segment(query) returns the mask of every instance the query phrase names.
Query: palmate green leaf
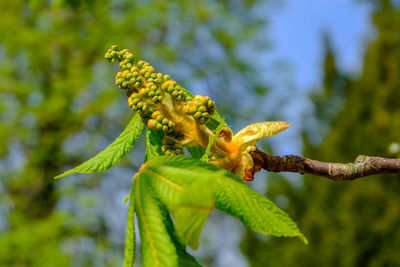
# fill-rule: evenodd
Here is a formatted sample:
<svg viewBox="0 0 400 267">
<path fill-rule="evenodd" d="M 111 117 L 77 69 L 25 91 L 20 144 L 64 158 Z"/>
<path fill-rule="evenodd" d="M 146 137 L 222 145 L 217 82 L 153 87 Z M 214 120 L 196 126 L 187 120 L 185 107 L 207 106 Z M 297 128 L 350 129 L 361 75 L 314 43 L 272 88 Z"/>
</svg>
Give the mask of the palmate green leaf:
<svg viewBox="0 0 400 267">
<path fill-rule="evenodd" d="M 126 233 L 125 244 L 125 250 L 124 267 L 132 267 L 134 263 L 135 257 L 135 248 L 136 244 L 135 239 L 135 233 L 134 214 L 135 210 L 134 197 L 134 188 L 133 185 L 130 194 L 130 201 L 128 210 L 127 223 Z"/>
<path fill-rule="evenodd" d="M 139 174 L 135 177 L 134 184 L 134 190 L 135 208 L 140 231 L 142 258 L 142 262 L 143 266 L 155 267 L 162 266 L 178 266 L 178 258 L 175 246 L 171 239 L 165 224 L 164 222 L 167 215 L 165 213 L 161 203 L 155 198 L 146 180 Z"/>
<path fill-rule="evenodd" d="M 175 226 L 176 230 L 185 243 L 195 249 L 198 248 L 201 231 L 205 224 L 211 211 L 214 207 L 214 202 L 208 186 L 204 182 L 193 184 L 193 180 L 188 179 L 187 173 L 183 173 L 184 177 L 185 187 L 189 190 L 185 193 L 183 187 L 174 183 L 175 178 L 163 173 L 157 175 L 157 169 L 148 168 L 149 164 L 146 164 L 146 168 L 142 168 L 143 175 L 149 177 L 150 182 L 160 198 L 168 207 L 174 216 Z M 147 136 L 145 161 L 146 161 L 162 154 L 161 149 L 161 141 L 164 135 L 161 131 L 147 129 L 146 136 Z M 192 192 L 207 192 L 203 195 L 197 193 L 193 194 Z M 199 190 L 202 186 L 205 190 Z M 170 156 L 165 159 L 171 160 Z M 188 196 L 187 192 L 191 192 Z M 164 178 L 162 175 L 166 175 Z"/>
<path fill-rule="evenodd" d="M 194 193 L 191 200 L 186 203 L 188 204 L 177 205 L 171 210 L 173 214 L 177 232 L 180 237 L 182 238 L 184 243 L 189 245 L 193 249 L 198 249 L 200 236 L 203 229 L 211 212 L 215 208 L 215 204 L 210 199 L 208 204 L 202 199 L 208 199 L 199 193 L 201 192 L 195 190 L 188 191 Z M 202 203 L 200 205 L 196 203 Z"/>
<path fill-rule="evenodd" d="M 212 180 L 205 176 L 201 179 L 192 178 L 186 171 L 182 172 L 167 168 L 159 169 L 146 166 L 142 171 L 142 175 L 148 179 L 153 189 L 159 197 L 161 201 L 165 204 L 172 213 L 174 218 L 176 231 L 184 243 L 189 245 L 194 249 L 198 249 L 200 235 L 210 213 L 215 207 L 213 195 L 213 185 Z M 197 172 L 192 177 L 198 176 Z"/>
<path fill-rule="evenodd" d="M 135 178 L 135 193 L 136 212 L 139 224 L 141 240 L 142 260 L 143 266 L 167 266 L 196 267 L 200 266 L 194 257 L 187 253 L 185 249 L 185 245 L 181 243 L 176 234 L 176 232 L 166 207 L 160 202 L 144 177 L 142 173 Z"/>
<path fill-rule="evenodd" d="M 147 180 L 158 199 L 167 206 L 168 210 L 172 212 L 175 224 L 175 228 L 184 245 L 189 244 L 194 250 L 198 248 L 200 234 L 207 220 L 210 213 L 215 208 L 212 192 L 205 182 L 200 180 L 196 181 L 181 183 L 177 183 L 175 182 L 181 178 L 171 179 L 171 176 L 163 172 L 153 171 L 149 169 L 142 168 L 139 178 Z"/>
<path fill-rule="evenodd" d="M 57 179 L 71 174 L 78 173 L 93 173 L 102 172 L 112 167 L 121 161 L 125 156 L 133 147 L 140 135 L 144 126 L 142 122 L 138 113 L 135 114 L 127 126 L 121 134 L 106 148 L 95 156 L 76 167 L 72 169 L 67 171 L 62 174 L 55 177 Z"/>
<path fill-rule="evenodd" d="M 221 178 L 216 181 L 215 199 L 217 208 L 227 213 L 240 219 L 245 224 L 253 230 L 253 231 L 268 235 L 291 237 L 299 237 L 305 244 L 309 244 L 307 240 L 289 216 L 272 202 L 262 195 L 248 187 L 246 184 L 230 179 Z"/>
<path fill-rule="evenodd" d="M 162 233 L 164 240 L 169 240 L 167 244 L 172 244 L 175 248 L 176 255 L 178 256 L 178 261 L 176 266 L 189 267 L 196 267 L 201 266 L 196 260 L 193 256 L 186 252 L 185 248 L 185 244 L 182 243 L 177 236 L 175 228 L 172 222 L 168 211 L 164 204 L 161 203 L 158 198 L 156 198 L 153 190 L 146 190 L 151 192 L 153 202 L 157 202 L 158 213 L 161 215 L 166 231 L 163 230 Z M 146 129 L 146 150 L 145 161 L 152 159 L 163 154 L 161 151 L 161 143 L 164 133 L 160 131 L 150 130 L 152 129 Z M 142 247 L 142 255 L 153 255 L 149 253 L 143 253 L 144 250 L 148 250 L 150 248 L 148 247 Z M 137 176 L 140 179 L 144 180 L 146 175 L 143 175 L 143 173 L 138 173 Z M 147 230 L 139 225 L 139 229 L 141 234 Z M 141 183 L 138 185 L 143 185 L 147 186 L 149 182 L 148 180 L 146 183 Z M 144 260 L 143 263 L 145 264 L 148 260 Z M 148 261 L 152 264 L 151 260 Z"/>
<path fill-rule="evenodd" d="M 181 156 L 176 157 L 164 156 L 148 162 L 141 171 L 147 178 L 160 199 L 168 208 L 172 212 L 177 232 L 182 241 L 190 246 L 194 249 L 198 249 L 200 235 L 210 213 L 215 207 L 213 192 L 214 182 L 223 170 L 218 168 L 213 165 L 213 171 L 204 168 L 204 164 L 201 161 Z"/>
<path fill-rule="evenodd" d="M 163 202 L 174 215 L 177 231 L 181 238 L 188 244 L 195 245 L 204 223 L 201 218 L 206 217 L 200 211 L 197 215 L 200 221 L 193 220 L 189 213 L 198 210 L 211 210 L 215 200 L 216 207 L 240 219 L 254 231 L 275 236 L 298 237 L 306 243 L 307 241 L 296 225 L 287 214 L 262 195 L 248 187 L 240 178 L 225 170 L 199 160 L 182 156 L 170 157 L 163 156 L 149 161 L 141 170 L 146 176 L 153 189 Z"/>
<path fill-rule="evenodd" d="M 172 242 L 174 243 L 178 257 L 178 266 L 183 267 L 197 267 L 201 266 L 196 260 L 193 256 L 186 252 L 186 248 L 185 244 L 182 243 L 177 235 L 174 225 L 169 215 L 167 208 L 164 206 L 164 214 L 168 215 L 164 217 L 164 223 L 170 236 Z"/>
</svg>

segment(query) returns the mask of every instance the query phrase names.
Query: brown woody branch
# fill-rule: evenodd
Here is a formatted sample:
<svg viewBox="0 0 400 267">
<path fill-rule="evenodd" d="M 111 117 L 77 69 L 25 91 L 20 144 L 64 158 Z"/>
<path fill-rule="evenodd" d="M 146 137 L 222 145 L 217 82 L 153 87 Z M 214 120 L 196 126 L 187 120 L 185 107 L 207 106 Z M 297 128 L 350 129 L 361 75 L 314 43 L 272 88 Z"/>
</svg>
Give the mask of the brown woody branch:
<svg viewBox="0 0 400 267">
<path fill-rule="evenodd" d="M 251 152 L 255 165 L 255 170 L 258 171 L 262 168 L 271 172 L 292 172 L 304 174 L 305 173 L 328 178 L 336 181 L 347 180 L 352 180 L 363 177 L 376 174 L 400 174 L 400 159 L 394 159 L 377 157 L 373 157 L 361 155 L 357 157 L 354 163 L 335 163 L 323 162 L 295 155 L 290 155 L 282 157 L 269 155 L 259 150 Z"/>
</svg>

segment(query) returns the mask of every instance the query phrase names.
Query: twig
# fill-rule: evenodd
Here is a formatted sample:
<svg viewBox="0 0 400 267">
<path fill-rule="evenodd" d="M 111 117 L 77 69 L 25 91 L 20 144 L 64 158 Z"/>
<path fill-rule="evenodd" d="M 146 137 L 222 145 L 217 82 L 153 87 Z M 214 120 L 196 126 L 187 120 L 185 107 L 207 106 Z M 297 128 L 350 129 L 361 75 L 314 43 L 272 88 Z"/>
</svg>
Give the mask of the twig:
<svg viewBox="0 0 400 267">
<path fill-rule="evenodd" d="M 259 150 L 251 152 L 255 165 L 255 170 L 258 171 L 262 168 L 271 172 L 294 172 L 303 174 L 305 173 L 328 178 L 336 181 L 347 180 L 352 180 L 363 177 L 376 174 L 400 174 L 400 159 L 394 159 L 378 157 L 374 157 L 359 155 L 353 163 L 335 163 L 323 162 L 295 155 L 290 155 L 282 157 L 269 155 Z"/>
</svg>

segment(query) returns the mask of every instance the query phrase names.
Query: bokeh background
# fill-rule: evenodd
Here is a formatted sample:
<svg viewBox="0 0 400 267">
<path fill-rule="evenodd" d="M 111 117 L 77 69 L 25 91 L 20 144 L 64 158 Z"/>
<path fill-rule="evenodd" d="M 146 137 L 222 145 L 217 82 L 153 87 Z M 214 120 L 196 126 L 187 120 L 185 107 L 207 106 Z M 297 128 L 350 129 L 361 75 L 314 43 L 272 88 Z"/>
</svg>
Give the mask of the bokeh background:
<svg viewBox="0 0 400 267">
<path fill-rule="evenodd" d="M 144 144 L 142 138 L 122 163 L 99 175 L 73 175 L 54 182 L 52 177 L 84 161 L 103 149 L 121 132 L 132 114 L 127 105 L 125 97 L 113 83 L 118 66 L 107 63 L 102 56 L 112 43 L 131 49 L 139 57 L 151 63 L 158 71 L 169 74 L 183 86 L 196 94 L 209 95 L 217 104 L 217 108 L 235 131 L 252 122 L 271 120 L 286 120 L 294 127 L 259 144 L 264 151 L 280 155 L 295 153 L 326 161 L 353 161 L 358 154 L 400 157 L 400 0 L 353 1 L 349 0 L 292 0 L 181 0 L 175 1 L 153 0 L 52 0 L 12 1 L 0 0 L 0 266 L 122 266 L 127 207 L 122 204 L 130 189 L 132 176 L 143 161 Z M 260 172 L 251 186 L 264 194 L 289 213 L 310 241 L 308 247 L 296 239 L 273 238 L 252 233 L 238 221 L 217 211 L 213 212 L 202 234 L 200 250 L 191 252 L 206 266 L 400 266 L 400 175 L 375 176 L 350 182 L 334 182 L 319 177 Z"/>
</svg>

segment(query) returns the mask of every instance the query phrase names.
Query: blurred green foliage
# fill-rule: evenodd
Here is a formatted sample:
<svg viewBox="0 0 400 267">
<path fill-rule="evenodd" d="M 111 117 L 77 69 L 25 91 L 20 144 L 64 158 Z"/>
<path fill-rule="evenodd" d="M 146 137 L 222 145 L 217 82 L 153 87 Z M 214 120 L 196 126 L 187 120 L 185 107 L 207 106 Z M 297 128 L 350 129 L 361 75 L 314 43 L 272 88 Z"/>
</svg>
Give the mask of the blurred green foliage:
<svg viewBox="0 0 400 267">
<path fill-rule="evenodd" d="M 400 266 L 400 180 L 398 175 L 379 175 L 350 182 L 333 182 L 323 178 L 305 175 L 303 186 L 291 183 L 281 177 L 273 177 L 269 179 L 267 195 L 279 203 L 288 204 L 287 211 L 299 225 L 309 240 L 309 246 L 287 240 L 264 239 L 248 232 L 242 243 L 242 248 L 252 266 Z M 400 141 L 400 8 L 397 1 L 382 0 L 374 2 L 374 12 L 372 20 L 376 30 L 376 37 L 367 45 L 362 72 L 358 78 L 351 78 L 337 69 L 334 54 L 330 46 L 326 45 L 323 86 L 322 90 L 313 95 L 316 123 L 310 124 L 306 131 L 304 154 L 309 157 L 324 161 L 351 162 L 359 154 L 389 157 L 393 156 L 388 150 L 389 145 Z M 322 135 L 322 142 L 318 141 Z"/>
<path fill-rule="evenodd" d="M 109 0 L 105 1 L 56 0 L 52 1 L 38 0 L 27 1 L 0 1 L 0 148 L 0 266 L 116 266 L 121 264 L 123 255 L 122 239 L 118 246 L 111 246 L 107 238 L 108 229 L 105 222 L 107 215 L 92 214 L 93 198 L 84 194 L 86 189 L 97 187 L 99 182 L 91 180 L 73 185 L 54 183 L 52 178 L 69 166 L 73 166 L 94 154 L 117 135 L 132 114 L 125 102 L 125 96 L 115 87 L 113 78 L 115 70 L 104 61 L 103 56 L 108 47 L 113 44 L 128 47 L 140 57 L 152 62 L 161 71 L 169 73 L 184 86 L 197 84 L 204 88 L 216 100 L 224 98 L 226 105 L 220 104 L 221 110 L 239 100 L 234 94 L 227 94 L 227 90 L 242 90 L 265 87 L 256 77 L 260 73 L 242 55 L 242 45 L 256 46 L 255 51 L 263 50 L 265 39 L 258 34 L 266 22 L 263 16 L 253 14 L 259 1 L 164 1 L 160 0 L 140 1 Z M 86 205 L 88 213 L 78 218 L 75 211 L 59 205 L 60 199 L 68 198 L 78 203 L 78 209 Z M 140 162 L 127 164 L 133 170 Z"/>
</svg>

